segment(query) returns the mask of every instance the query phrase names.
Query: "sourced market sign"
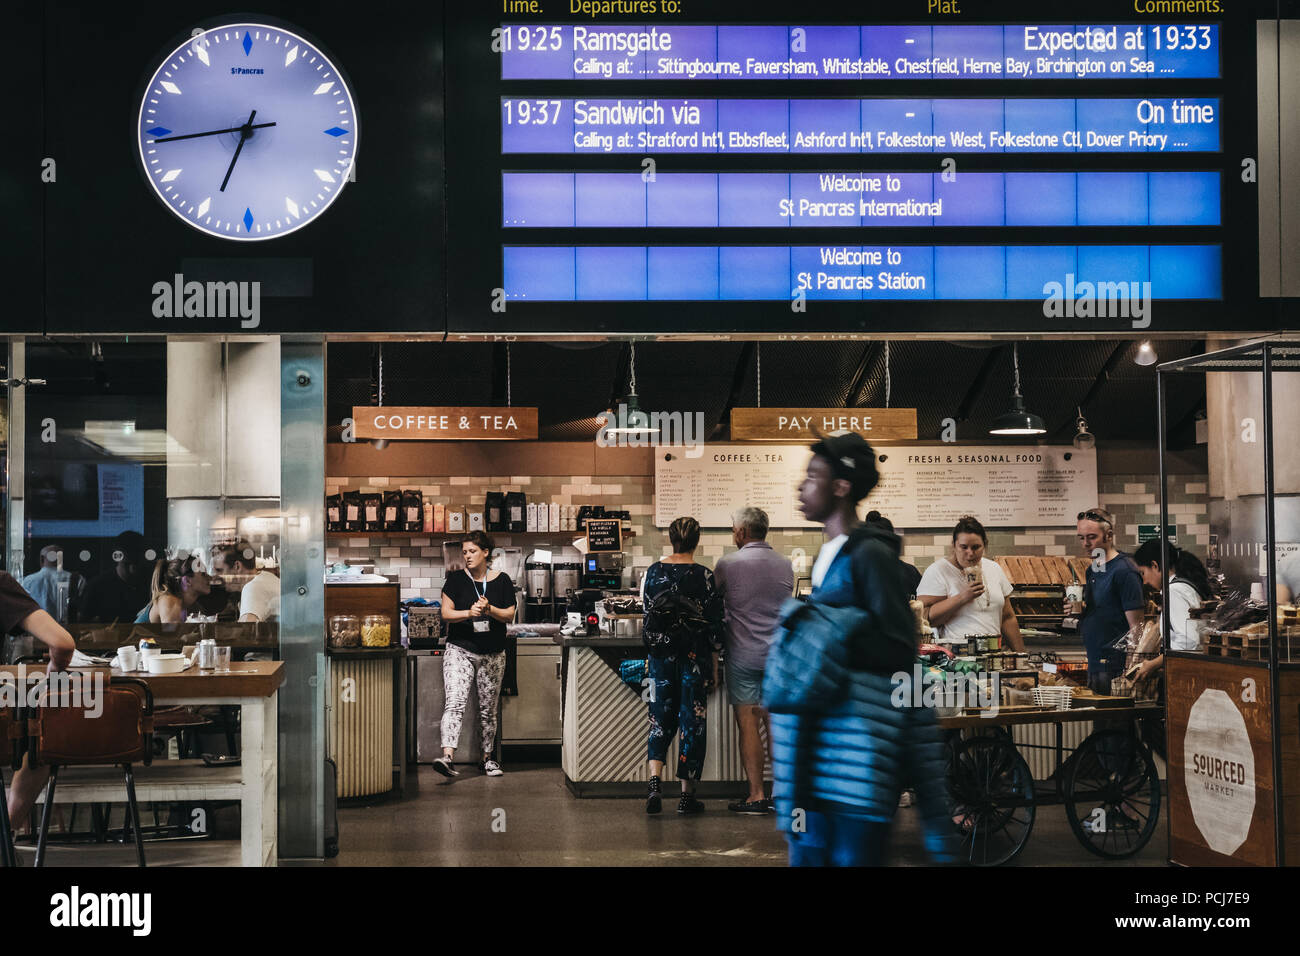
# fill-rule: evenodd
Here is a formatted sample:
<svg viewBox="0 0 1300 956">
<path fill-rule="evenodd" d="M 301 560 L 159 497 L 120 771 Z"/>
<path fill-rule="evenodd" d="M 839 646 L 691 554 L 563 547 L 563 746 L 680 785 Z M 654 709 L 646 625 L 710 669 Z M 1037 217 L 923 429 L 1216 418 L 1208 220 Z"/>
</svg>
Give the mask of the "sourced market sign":
<svg viewBox="0 0 1300 956">
<path fill-rule="evenodd" d="M 622 551 L 621 532 L 621 520 L 617 519 L 588 518 L 585 523 L 587 542 L 587 552 L 592 553 L 615 553 Z"/>
<path fill-rule="evenodd" d="M 730 420 L 731 439 L 739 441 L 813 441 L 821 434 L 829 434 L 838 431 L 853 431 L 873 440 L 915 440 L 917 436 L 917 410 L 911 408 L 733 408 Z"/>
<path fill-rule="evenodd" d="M 451 406 L 413 407 L 386 406 L 382 407 L 353 407 L 354 437 L 363 440 L 377 439 L 398 440 L 532 440 L 538 437 L 538 409 L 534 407 L 471 407 Z"/>
<path fill-rule="evenodd" d="M 1231 857 L 1246 840 L 1256 809 L 1255 763 L 1252 743 L 1242 714 L 1224 690 L 1208 689 L 1201 693 L 1189 713 L 1182 743 L 1184 779 L 1193 819 L 1207 846 L 1217 852 Z"/>
<path fill-rule="evenodd" d="M 1014 445 L 975 446 L 940 444 L 877 448 L 880 481 L 863 506 L 881 511 L 898 529 L 950 528 L 961 515 L 972 514 L 991 527 L 1073 527 L 1078 512 L 1097 505 L 1096 451 L 1063 446 Z M 695 459 L 673 452 L 655 456 L 655 525 L 666 528 L 677 516 L 691 515 L 708 528 L 730 528 L 734 509 L 748 505 L 766 510 L 773 528 L 814 527 L 798 511 L 797 488 L 804 476 L 810 456 L 808 445 L 711 444 Z"/>
</svg>

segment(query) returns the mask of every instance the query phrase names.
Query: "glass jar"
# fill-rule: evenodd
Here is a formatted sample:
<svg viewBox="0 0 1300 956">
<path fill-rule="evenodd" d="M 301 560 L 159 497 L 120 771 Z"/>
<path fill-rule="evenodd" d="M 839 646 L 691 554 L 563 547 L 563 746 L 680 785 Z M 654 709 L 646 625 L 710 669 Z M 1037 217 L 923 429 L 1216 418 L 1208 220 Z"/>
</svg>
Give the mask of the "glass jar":
<svg viewBox="0 0 1300 956">
<path fill-rule="evenodd" d="M 385 615 L 366 615 L 363 619 L 361 629 L 362 645 L 368 647 L 388 647 L 391 643 L 391 625 L 390 618 Z"/>
<path fill-rule="evenodd" d="M 332 615 L 329 620 L 329 642 L 331 647 L 354 647 L 360 645 L 362 633 L 361 621 L 356 615 L 346 614 Z"/>
</svg>

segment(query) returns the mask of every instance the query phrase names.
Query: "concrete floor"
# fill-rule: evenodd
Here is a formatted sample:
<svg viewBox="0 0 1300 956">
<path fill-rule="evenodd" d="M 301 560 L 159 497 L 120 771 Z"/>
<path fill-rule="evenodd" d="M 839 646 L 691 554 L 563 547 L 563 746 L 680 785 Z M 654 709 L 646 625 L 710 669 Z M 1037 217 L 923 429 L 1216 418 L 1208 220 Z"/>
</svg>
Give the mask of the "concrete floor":
<svg viewBox="0 0 1300 956">
<path fill-rule="evenodd" d="M 339 808 L 340 854 L 326 866 L 786 866 L 785 840 L 775 831 L 772 818 L 730 814 L 723 799 L 706 800 L 707 813 L 683 818 L 675 813 L 676 797 L 666 798 L 662 815 L 646 816 L 640 799 L 577 799 L 567 790 L 561 769 L 552 764 L 508 764 L 505 776 L 490 779 L 463 765 L 461 776 L 450 781 L 424 766 L 409 775 L 405 799 Z M 1140 854 L 1125 861 L 1105 861 L 1089 853 L 1076 841 L 1060 806 L 1039 808 L 1030 841 L 1012 866 L 1164 866 L 1167 852 L 1165 804 L 1153 838 Z M 240 848 L 237 840 L 147 843 L 146 852 L 149 866 L 238 866 Z M 133 847 L 119 845 L 51 847 L 47 865 L 55 867 L 135 866 Z M 896 816 L 890 863 L 905 866 L 927 866 L 916 810 L 904 808 Z M 20 865 L 31 866 L 35 849 L 19 845 Z"/>
<path fill-rule="evenodd" d="M 425 766 L 409 776 L 405 800 L 339 808 L 340 855 L 327 866 L 784 866 L 787 860 L 784 839 L 775 831 L 772 818 L 730 814 L 724 800 L 708 800 L 706 814 L 683 818 L 675 813 L 676 799 L 665 799 L 662 815 L 646 816 L 641 799 L 577 799 L 566 789 L 562 771 L 553 765 L 515 764 L 501 778 L 485 778 L 472 768 L 462 768 L 461 776 L 449 781 Z M 1084 850 L 1070 830 L 1062 807 L 1041 807 L 1027 846 L 1013 866 L 1165 865 L 1166 857 L 1165 806 L 1153 839 L 1137 857 L 1117 862 L 1105 861 Z M 916 810 L 901 809 L 896 819 L 891 864 L 926 866 Z"/>
</svg>

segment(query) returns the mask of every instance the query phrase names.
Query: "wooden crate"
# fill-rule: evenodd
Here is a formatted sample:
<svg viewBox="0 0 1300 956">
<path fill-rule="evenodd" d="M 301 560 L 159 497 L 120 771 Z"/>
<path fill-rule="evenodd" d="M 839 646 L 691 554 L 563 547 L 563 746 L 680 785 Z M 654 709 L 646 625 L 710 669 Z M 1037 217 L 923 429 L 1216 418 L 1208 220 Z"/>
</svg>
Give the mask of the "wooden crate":
<svg viewBox="0 0 1300 956">
<path fill-rule="evenodd" d="M 996 560 L 1007 575 L 1011 583 L 1019 589 L 1039 587 L 1044 588 L 1063 588 L 1075 581 L 1070 572 L 1073 567 L 1079 585 L 1084 583 L 1090 562 L 1082 557 L 1048 556 L 1021 556 L 1009 555 L 1000 557 Z"/>
</svg>

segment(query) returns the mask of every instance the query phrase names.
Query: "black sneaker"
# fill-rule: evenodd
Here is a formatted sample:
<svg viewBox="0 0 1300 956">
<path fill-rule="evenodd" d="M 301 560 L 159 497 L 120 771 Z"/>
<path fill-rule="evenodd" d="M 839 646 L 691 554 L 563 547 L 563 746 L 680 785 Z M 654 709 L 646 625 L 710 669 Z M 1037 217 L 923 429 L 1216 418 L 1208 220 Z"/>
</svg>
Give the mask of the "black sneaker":
<svg viewBox="0 0 1300 956">
<path fill-rule="evenodd" d="M 661 812 L 662 808 L 662 802 L 658 777 L 652 777 L 650 781 L 648 794 L 646 802 L 646 814 L 657 814 Z"/>
<path fill-rule="evenodd" d="M 444 755 L 438 758 L 433 762 L 432 766 L 434 770 L 445 777 L 451 777 L 458 776 L 459 772 L 453 766 L 450 758 Z"/>
<path fill-rule="evenodd" d="M 763 815 L 773 813 L 774 808 L 770 800 L 765 799 L 754 801 L 739 801 L 728 804 L 728 810 L 736 813 L 756 815 Z"/>
<path fill-rule="evenodd" d="M 704 812 L 706 808 L 703 803 L 690 794 L 683 794 L 680 799 L 677 809 L 678 814 L 696 814 Z"/>
</svg>

